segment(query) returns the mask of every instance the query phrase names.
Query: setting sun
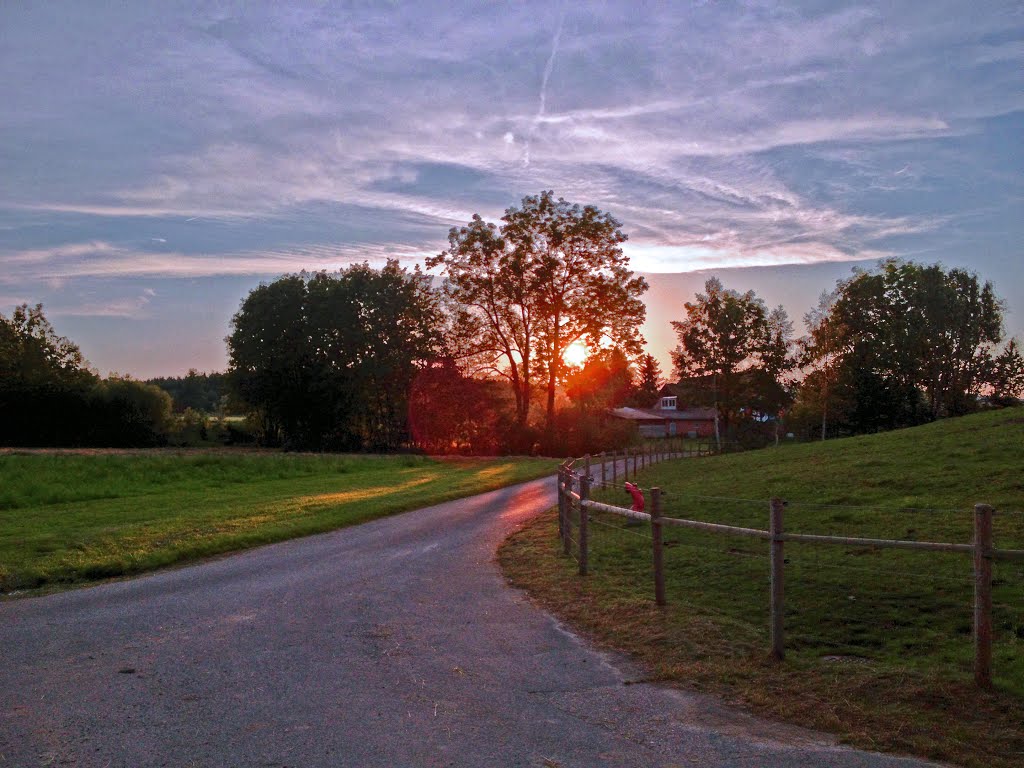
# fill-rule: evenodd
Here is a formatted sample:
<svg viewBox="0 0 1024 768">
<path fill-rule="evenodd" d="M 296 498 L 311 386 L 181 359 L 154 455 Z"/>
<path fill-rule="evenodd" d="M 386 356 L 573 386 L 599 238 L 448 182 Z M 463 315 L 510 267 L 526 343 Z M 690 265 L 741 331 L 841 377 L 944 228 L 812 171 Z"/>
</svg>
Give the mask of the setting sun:
<svg viewBox="0 0 1024 768">
<path fill-rule="evenodd" d="M 579 366 L 583 364 L 589 356 L 589 352 L 587 346 L 581 342 L 575 342 L 568 346 L 568 347 L 563 355 L 563 359 L 566 364 L 570 366 Z"/>
</svg>

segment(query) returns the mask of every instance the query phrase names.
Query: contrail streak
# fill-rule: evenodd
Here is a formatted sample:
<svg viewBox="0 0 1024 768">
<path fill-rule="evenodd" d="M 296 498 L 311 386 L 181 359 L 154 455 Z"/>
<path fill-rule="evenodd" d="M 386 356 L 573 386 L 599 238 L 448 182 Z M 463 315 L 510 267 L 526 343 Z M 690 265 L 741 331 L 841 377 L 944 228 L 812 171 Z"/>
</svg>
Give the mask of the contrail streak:
<svg viewBox="0 0 1024 768">
<path fill-rule="evenodd" d="M 542 118 L 544 117 L 546 109 L 546 93 L 549 80 L 552 73 L 559 47 L 565 19 L 567 3 L 563 3 L 560 11 L 557 28 L 553 37 L 551 51 L 545 66 L 540 89 L 538 111 L 533 121 L 525 143 L 523 162 L 523 167 L 528 167 L 530 160 L 530 145 Z"/>
</svg>

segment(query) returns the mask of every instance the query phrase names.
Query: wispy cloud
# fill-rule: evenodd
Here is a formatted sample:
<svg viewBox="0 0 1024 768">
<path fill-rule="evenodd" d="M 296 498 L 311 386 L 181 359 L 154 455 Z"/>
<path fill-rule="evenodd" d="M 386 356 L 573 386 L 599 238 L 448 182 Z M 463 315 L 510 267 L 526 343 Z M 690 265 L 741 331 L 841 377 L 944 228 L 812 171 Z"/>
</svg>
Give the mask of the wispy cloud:
<svg viewBox="0 0 1024 768">
<path fill-rule="evenodd" d="M 472 3 L 337 6 L 300 2 L 234 7 L 187 2 L 109 9 L 71 3 L 60 26 L 50 23 L 45 5 L 3 3 L 0 96 L 0 283 L 19 296 L 34 281 L 109 277 L 262 275 L 398 256 L 410 262 L 444 248 L 447 230 L 478 212 L 489 218 L 540 188 L 604 208 L 622 220 L 636 266 L 661 271 L 760 264 L 799 264 L 927 253 L 1009 264 L 1024 233 L 1019 137 L 1024 127 L 1024 21 L 1017 2 L 997 0 L 969 9 L 959 0 L 936 0 L 925 7 L 876 2 L 798 5 L 793 3 L 587 4 L 524 2 L 497 7 Z"/>
<path fill-rule="evenodd" d="M 16 285 L 38 280 L 53 279 L 64 281 L 72 278 L 95 277 L 177 277 L 186 278 L 240 275 L 275 275 L 300 271 L 333 270 L 364 261 L 380 265 L 390 258 L 397 258 L 408 263 L 418 262 L 435 253 L 392 243 L 367 243 L 356 246 L 325 244 L 302 245 L 291 248 L 252 252 L 241 251 L 227 254 L 208 255 L 166 251 L 157 252 L 115 246 L 108 243 L 82 243 L 48 251 L 26 251 L 0 252 L 0 260 L 9 267 L 0 278 L 0 284 Z M 143 307 L 152 295 L 144 292 L 140 298 Z M 101 314 L 96 311 L 74 313 L 66 310 L 64 314 Z M 112 314 L 122 314 L 120 308 Z"/>
<path fill-rule="evenodd" d="M 131 318 L 137 319 L 145 315 L 145 310 L 156 294 L 155 290 L 146 288 L 138 295 L 131 297 L 108 298 L 101 301 L 87 302 L 71 305 L 59 305 L 49 308 L 48 313 L 55 317 L 86 317 Z"/>
<path fill-rule="evenodd" d="M 557 25 L 551 44 L 550 52 L 543 71 L 539 93 L 537 111 L 526 137 L 523 154 L 523 166 L 528 167 L 530 163 L 530 148 L 538 125 L 545 119 L 548 84 L 553 71 L 564 26 L 566 7 L 566 2 L 563 0 L 559 13 Z"/>
</svg>

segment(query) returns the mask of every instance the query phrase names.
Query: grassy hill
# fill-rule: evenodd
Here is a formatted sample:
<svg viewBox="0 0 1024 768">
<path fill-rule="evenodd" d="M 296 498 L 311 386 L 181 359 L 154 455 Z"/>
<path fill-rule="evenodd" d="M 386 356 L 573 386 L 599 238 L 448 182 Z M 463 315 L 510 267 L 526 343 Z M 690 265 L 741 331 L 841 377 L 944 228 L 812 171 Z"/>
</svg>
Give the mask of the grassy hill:
<svg viewBox="0 0 1024 768">
<path fill-rule="evenodd" d="M 973 574 L 970 555 L 879 550 L 869 547 L 786 544 L 786 663 L 768 661 L 768 543 L 666 527 L 667 609 L 653 606 L 649 531 L 611 515 L 591 515 L 591 576 L 579 578 L 574 560 L 560 556 L 553 515 L 544 517 L 506 543 L 500 556 L 508 575 L 555 611 L 598 639 L 636 654 L 650 666 L 653 677 L 726 696 L 764 713 L 837 732 L 852 743 L 976 765 L 1024 765 L 1024 563 L 998 562 L 994 575 L 995 692 L 979 693 L 973 688 L 971 623 Z M 997 547 L 1024 549 L 1024 409 L 1015 408 L 875 435 L 724 456 L 663 462 L 640 474 L 640 486 L 665 490 L 664 515 L 767 529 L 769 497 L 786 498 L 785 528 L 793 532 L 970 543 L 973 535 L 972 508 L 978 501 L 996 506 L 995 537 Z M 603 488 L 593 495 L 608 504 L 627 505 L 627 496 L 621 488 Z"/>
</svg>

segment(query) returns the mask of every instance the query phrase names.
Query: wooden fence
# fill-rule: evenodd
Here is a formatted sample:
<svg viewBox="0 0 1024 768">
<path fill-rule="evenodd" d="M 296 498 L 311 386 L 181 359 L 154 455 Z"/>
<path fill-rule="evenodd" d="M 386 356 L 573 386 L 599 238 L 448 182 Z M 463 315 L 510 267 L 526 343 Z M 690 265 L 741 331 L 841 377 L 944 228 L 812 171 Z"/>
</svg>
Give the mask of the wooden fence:
<svg viewBox="0 0 1024 768">
<path fill-rule="evenodd" d="M 787 502 L 780 498 L 766 500 L 768 526 L 767 530 L 662 516 L 661 489 L 650 488 L 650 512 L 640 512 L 595 501 L 590 496 L 596 469 L 603 485 L 610 474 L 613 483 L 617 481 L 617 464 L 622 461 L 627 472 L 632 458 L 634 480 L 639 469 L 662 460 L 705 453 L 696 451 L 688 452 L 678 443 L 656 448 L 651 446 L 629 453 L 593 457 L 601 463 L 595 468 L 589 456 L 565 461 L 559 469 L 557 481 L 559 530 L 565 555 L 571 554 L 574 543 L 580 576 L 588 574 L 588 511 L 609 513 L 651 523 L 651 532 L 654 597 L 658 606 L 666 605 L 662 534 L 665 526 L 679 526 L 717 534 L 757 538 L 769 542 L 769 628 L 770 650 L 773 659 L 782 660 L 785 654 L 784 625 L 784 546 L 787 541 L 826 545 L 857 546 L 966 554 L 973 557 L 974 581 L 973 630 L 974 644 L 974 678 L 978 686 L 988 688 L 992 682 L 992 570 L 994 561 L 1024 561 L 1024 550 L 998 549 L 993 544 L 993 506 L 977 503 L 974 508 L 974 539 L 972 543 L 953 543 L 788 533 L 784 529 L 784 513 Z M 573 540 L 574 517 L 578 520 L 578 538 Z"/>
</svg>

